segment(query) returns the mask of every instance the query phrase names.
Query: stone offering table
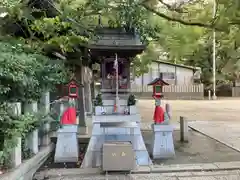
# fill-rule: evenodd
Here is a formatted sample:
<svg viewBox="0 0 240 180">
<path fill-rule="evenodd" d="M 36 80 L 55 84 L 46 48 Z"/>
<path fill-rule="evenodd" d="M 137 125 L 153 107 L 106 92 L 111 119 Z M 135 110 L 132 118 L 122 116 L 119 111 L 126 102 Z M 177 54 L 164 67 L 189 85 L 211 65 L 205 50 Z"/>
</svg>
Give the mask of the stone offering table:
<svg viewBox="0 0 240 180">
<path fill-rule="evenodd" d="M 93 125 L 92 136 L 89 143 L 83 162 L 81 166 L 83 168 L 87 168 L 102 167 L 102 147 L 105 142 L 131 142 L 136 155 L 135 159 L 137 165 L 142 166 L 153 164 L 149 156 L 143 140 L 143 138 L 139 126 L 134 118 L 139 117 L 135 115 L 103 115 L 101 116 L 93 116 Z"/>
<path fill-rule="evenodd" d="M 57 163 L 74 162 L 78 162 L 79 156 L 79 152 L 77 136 L 78 126 L 76 125 L 64 125 L 63 127 L 58 130 L 57 141 L 55 153 L 54 162 Z"/>
<path fill-rule="evenodd" d="M 152 153 L 153 159 L 160 159 L 171 158 L 175 157 L 175 153 L 173 139 L 173 129 L 174 129 L 171 125 L 153 124 L 152 127 L 154 135 L 153 138 L 153 142 Z"/>
</svg>

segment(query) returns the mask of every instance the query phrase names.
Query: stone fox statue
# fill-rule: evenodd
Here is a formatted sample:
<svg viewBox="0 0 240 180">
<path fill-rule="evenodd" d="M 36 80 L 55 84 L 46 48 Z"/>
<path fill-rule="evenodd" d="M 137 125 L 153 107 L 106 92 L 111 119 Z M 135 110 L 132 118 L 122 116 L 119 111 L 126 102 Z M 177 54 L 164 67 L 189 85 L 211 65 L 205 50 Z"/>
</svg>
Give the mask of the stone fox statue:
<svg viewBox="0 0 240 180">
<path fill-rule="evenodd" d="M 156 124 L 168 124 L 170 119 L 170 105 L 168 104 L 165 105 L 165 112 L 164 110 L 161 106 L 161 100 L 156 98 L 155 99 L 155 106 L 154 117 L 153 117 L 155 125 Z"/>
</svg>

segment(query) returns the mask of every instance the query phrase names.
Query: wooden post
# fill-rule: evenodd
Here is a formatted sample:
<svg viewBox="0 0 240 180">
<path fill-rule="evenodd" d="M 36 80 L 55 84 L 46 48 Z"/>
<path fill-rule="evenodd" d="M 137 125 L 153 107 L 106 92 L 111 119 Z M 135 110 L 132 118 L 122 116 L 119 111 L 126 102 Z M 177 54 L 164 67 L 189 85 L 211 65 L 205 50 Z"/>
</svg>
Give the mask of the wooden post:
<svg viewBox="0 0 240 180">
<path fill-rule="evenodd" d="M 77 66 L 76 69 L 77 69 L 76 72 L 77 79 L 80 83 L 79 91 L 78 108 L 78 120 L 79 124 L 78 122 L 79 133 L 82 134 L 87 134 L 87 129 L 85 119 L 86 119 L 85 114 L 85 102 L 84 89 L 83 82 L 84 84 L 83 73 L 83 66 Z"/>
<path fill-rule="evenodd" d="M 87 115 L 92 114 L 92 102 L 91 97 L 92 99 L 91 94 L 91 89 L 90 84 L 89 82 L 85 82 L 84 84 L 84 88 L 85 102 L 85 108 Z"/>
<path fill-rule="evenodd" d="M 180 141 L 183 142 L 188 142 L 188 123 L 186 119 L 187 118 L 185 118 L 181 116 L 180 117 Z"/>
<path fill-rule="evenodd" d="M 12 152 L 11 153 L 11 158 L 12 166 L 15 167 L 19 166 L 22 162 L 21 144 L 21 137 L 17 137 L 17 143 L 16 147 L 14 147 Z M 22 115 L 21 114 L 21 103 L 13 103 L 11 104 L 13 111 L 13 113 L 18 116 Z"/>
<path fill-rule="evenodd" d="M 96 95 L 95 90 L 95 83 L 93 79 L 90 86 L 91 86 L 91 98 L 92 100 L 95 99 L 95 93 Z"/>
</svg>

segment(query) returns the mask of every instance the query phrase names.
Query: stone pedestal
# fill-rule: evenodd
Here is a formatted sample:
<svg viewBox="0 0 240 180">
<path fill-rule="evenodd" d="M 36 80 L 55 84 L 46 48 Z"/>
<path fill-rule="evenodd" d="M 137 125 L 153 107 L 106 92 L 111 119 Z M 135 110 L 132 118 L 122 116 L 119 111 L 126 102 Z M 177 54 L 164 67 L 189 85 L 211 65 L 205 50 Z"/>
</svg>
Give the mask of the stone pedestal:
<svg viewBox="0 0 240 180">
<path fill-rule="evenodd" d="M 59 129 L 58 131 L 56 148 L 55 153 L 54 161 L 55 163 L 74 162 L 78 162 L 79 156 L 78 140 L 77 138 L 78 126 L 76 125 L 66 125 Z"/>
<path fill-rule="evenodd" d="M 173 128 L 171 125 L 167 125 L 153 124 L 152 127 L 154 135 L 153 138 L 153 142 L 152 153 L 153 159 L 162 159 L 171 158 L 175 157 L 175 153 L 173 139 Z"/>
<path fill-rule="evenodd" d="M 21 142 L 22 141 L 21 137 L 17 137 L 17 142 L 16 142 L 17 144 L 13 149 L 11 153 L 11 161 L 12 167 L 16 167 L 18 166 L 22 163 L 22 159 Z M 14 115 L 19 116 L 21 115 L 21 103 L 12 103 L 11 106 L 12 110 Z"/>
<path fill-rule="evenodd" d="M 23 138 L 19 137 L 17 139 L 17 145 L 14 147 L 12 152 L 11 153 L 12 166 L 15 167 L 19 166 L 22 162 L 21 157 L 22 159 L 21 145 L 22 139 Z"/>
<path fill-rule="evenodd" d="M 109 142 L 131 142 L 135 153 L 135 158 L 137 166 L 147 166 L 153 164 L 150 158 L 143 139 L 140 129 L 139 125 L 137 124 L 139 116 L 135 115 L 102 115 L 100 116 L 93 116 L 93 124 L 92 135 L 90 140 L 81 168 L 93 168 L 102 166 L 102 147 L 104 143 Z"/>
<path fill-rule="evenodd" d="M 29 103 L 25 103 L 24 106 L 24 113 L 36 113 L 38 110 L 38 106 L 37 102 L 33 102 Z"/>
<path fill-rule="evenodd" d="M 26 142 L 27 148 L 28 148 L 35 154 L 37 154 L 39 150 L 38 145 L 39 145 L 38 130 L 34 130 L 34 131 L 29 133 L 26 138 Z M 29 103 L 25 103 L 24 106 L 24 113 L 26 114 L 30 113 L 28 114 L 33 114 L 37 112 L 38 110 L 38 103 L 36 102 L 33 102 Z"/>
<path fill-rule="evenodd" d="M 42 94 L 40 101 L 40 110 L 43 112 L 41 113 L 48 114 L 50 110 L 50 93 L 48 92 L 46 92 Z"/>
<path fill-rule="evenodd" d="M 48 92 L 46 92 L 42 94 L 40 101 L 40 110 L 43 114 L 47 115 L 50 111 L 50 93 Z M 40 145 L 46 146 L 50 144 L 50 137 L 48 133 L 49 133 L 50 129 L 50 123 L 48 122 L 46 122 L 43 126 L 41 130 L 42 130 L 43 134 L 43 138 L 42 136 L 39 141 L 40 143 Z M 46 117 L 47 120 L 51 120 L 49 118 L 51 117 Z"/>
<path fill-rule="evenodd" d="M 35 129 L 35 130 L 29 133 L 27 139 L 28 137 L 27 142 L 28 148 L 35 154 L 37 154 L 39 150 L 38 145 L 39 145 L 38 140 L 39 140 L 38 137 L 38 129 Z"/>
<path fill-rule="evenodd" d="M 50 144 L 51 140 L 48 132 L 50 131 L 50 125 L 51 124 L 47 123 L 43 125 L 43 132 L 45 133 L 41 140 L 41 145 L 46 146 Z"/>
</svg>

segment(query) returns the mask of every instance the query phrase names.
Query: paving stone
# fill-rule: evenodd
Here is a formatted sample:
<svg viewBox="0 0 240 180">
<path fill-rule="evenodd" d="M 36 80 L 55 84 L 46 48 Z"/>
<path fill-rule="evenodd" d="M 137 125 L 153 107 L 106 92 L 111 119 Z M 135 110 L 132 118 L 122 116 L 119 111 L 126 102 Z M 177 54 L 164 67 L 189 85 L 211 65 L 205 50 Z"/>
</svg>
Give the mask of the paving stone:
<svg viewBox="0 0 240 180">
<path fill-rule="evenodd" d="M 240 162 L 238 161 L 234 162 L 228 162 L 214 163 L 218 168 L 223 169 L 224 169 L 239 168 L 240 170 Z"/>
<path fill-rule="evenodd" d="M 177 171 L 181 171 L 185 170 L 183 171 L 200 170 L 198 171 L 213 169 L 211 170 L 215 170 L 219 168 L 218 167 L 212 163 L 207 163 L 205 164 L 184 164 L 166 165 L 162 166 L 160 165 L 156 165 L 152 166 L 151 171 L 153 173 L 158 172 L 162 172 Z"/>
<path fill-rule="evenodd" d="M 71 176 L 65 177 L 59 177 L 51 178 L 48 180 L 179 180 L 175 177 L 165 177 L 161 175 L 157 174 L 144 174 L 142 175 L 107 175 L 89 176 L 75 176 L 69 177 Z"/>
<path fill-rule="evenodd" d="M 214 173 L 208 175 L 196 176 L 191 176 L 193 175 L 186 177 L 178 176 L 177 174 L 174 176 L 166 176 L 162 174 L 142 174 L 134 175 L 136 174 L 128 175 L 109 175 L 81 176 L 77 176 L 59 177 L 51 178 L 48 180 L 238 180 L 240 179 L 240 175 L 236 174 L 220 175 L 212 174 Z"/>
<path fill-rule="evenodd" d="M 175 177 L 182 177 L 191 176 L 194 174 L 191 172 L 169 172 L 165 173 L 161 173 L 162 176 L 170 177 L 174 176 Z"/>
<path fill-rule="evenodd" d="M 189 126 L 195 129 L 212 138 L 215 139 L 224 144 L 235 149 L 235 150 L 240 151 L 240 124 L 239 122 L 231 121 L 233 122 L 215 121 L 191 121 L 193 122 L 189 122 Z"/>
<path fill-rule="evenodd" d="M 66 176 L 81 175 L 85 175 L 85 174 L 89 175 L 96 174 L 100 174 L 101 172 L 102 171 L 98 168 L 88 168 L 84 169 L 74 168 L 66 168 L 68 169 L 62 168 L 58 168 L 60 169 L 49 169 L 42 171 L 36 173 L 35 176 L 35 177 L 39 177 L 40 180 L 40 177 L 48 176 L 49 177 Z"/>
<path fill-rule="evenodd" d="M 191 172 L 191 175 L 189 176 L 209 176 L 224 175 L 235 175 L 240 173 L 240 171 L 238 170 L 233 170 L 229 171 L 225 170 L 227 171 L 211 171 L 195 172 Z M 177 174 L 178 177 L 182 175 L 179 175 Z"/>
<path fill-rule="evenodd" d="M 149 166 L 140 166 L 136 168 L 137 169 L 132 172 L 134 173 L 150 173 L 151 169 L 151 167 Z"/>
<path fill-rule="evenodd" d="M 168 177 L 158 174 L 146 174 L 148 175 L 142 174 L 138 174 L 140 175 L 132 175 L 133 179 L 134 180 L 178 180 L 177 177 Z"/>
<path fill-rule="evenodd" d="M 239 180 L 240 178 L 240 176 L 238 175 L 227 175 L 225 176 L 209 176 L 193 177 L 179 177 L 178 180 Z"/>
</svg>

